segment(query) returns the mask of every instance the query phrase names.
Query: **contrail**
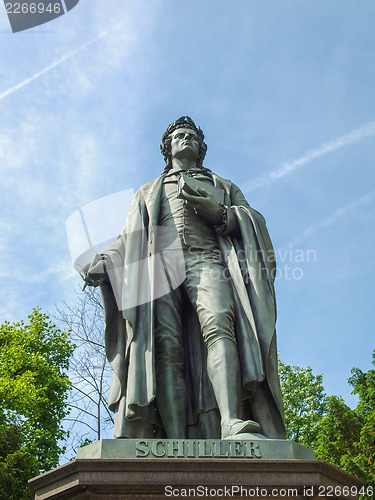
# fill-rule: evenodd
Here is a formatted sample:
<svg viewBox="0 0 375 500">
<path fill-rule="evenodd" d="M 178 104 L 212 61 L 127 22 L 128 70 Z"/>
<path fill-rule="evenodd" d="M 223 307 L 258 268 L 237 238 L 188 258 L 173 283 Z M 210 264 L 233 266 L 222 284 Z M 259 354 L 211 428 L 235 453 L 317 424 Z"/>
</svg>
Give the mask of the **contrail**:
<svg viewBox="0 0 375 500">
<path fill-rule="evenodd" d="M 366 205 L 372 202 L 375 198 L 375 190 L 373 190 L 361 196 L 357 199 L 339 208 L 334 211 L 328 216 L 320 222 L 309 227 L 295 237 L 289 245 L 290 246 L 295 244 L 299 241 L 304 238 L 309 237 L 320 229 L 329 227 L 334 224 L 338 220 L 346 215 L 358 207 Z"/>
<path fill-rule="evenodd" d="M 324 144 L 316 149 L 308 151 L 305 155 L 291 162 L 285 163 L 281 168 L 271 171 L 252 180 L 242 185 L 242 189 L 245 191 L 249 191 L 266 186 L 287 175 L 304 165 L 319 157 L 336 150 L 340 148 L 359 141 L 366 137 L 375 135 L 375 122 L 370 122 L 347 134 Z"/>
<path fill-rule="evenodd" d="M 46 73 L 58 66 L 78 53 L 99 40 L 108 34 L 108 32 L 113 30 L 120 26 L 122 23 L 114 26 L 111 30 L 107 31 L 103 31 L 96 37 L 84 43 L 79 47 L 73 51 L 63 56 L 52 63 L 40 71 L 36 73 L 22 82 L 10 88 L 1 94 L 0 95 L 0 100 L 4 99 L 4 98 L 27 85 L 41 76 Z"/>
</svg>

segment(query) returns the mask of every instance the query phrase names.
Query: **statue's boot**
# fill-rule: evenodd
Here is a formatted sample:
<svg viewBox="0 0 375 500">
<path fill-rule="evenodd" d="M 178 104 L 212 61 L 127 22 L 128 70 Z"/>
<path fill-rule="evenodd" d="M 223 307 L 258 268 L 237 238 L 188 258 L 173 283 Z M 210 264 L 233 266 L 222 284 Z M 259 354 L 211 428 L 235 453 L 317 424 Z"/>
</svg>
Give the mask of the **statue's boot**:
<svg viewBox="0 0 375 500">
<path fill-rule="evenodd" d="M 234 342 L 228 339 L 220 339 L 209 347 L 207 361 L 208 372 L 214 391 L 221 417 L 221 434 L 222 439 L 239 434 L 246 433 L 259 433 L 260 429 L 260 425 L 256 422 L 251 420 L 242 420 L 238 418 L 241 396 L 241 386 L 240 363 L 237 346 Z"/>
<path fill-rule="evenodd" d="M 221 424 L 222 439 L 240 434 L 247 433 L 260 433 L 260 425 L 256 422 L 251 420 L 231 419 Z"/>
<path fill-rule="evenodd" d="M 185 383 L 182 374 L 173 370 L 165 370 L 157 374 L 157 388 L 156 401 L 158 409 L 168 439 L 182 439 L 186 438 L 187 418 L 187 399 Z"/>
</svg>

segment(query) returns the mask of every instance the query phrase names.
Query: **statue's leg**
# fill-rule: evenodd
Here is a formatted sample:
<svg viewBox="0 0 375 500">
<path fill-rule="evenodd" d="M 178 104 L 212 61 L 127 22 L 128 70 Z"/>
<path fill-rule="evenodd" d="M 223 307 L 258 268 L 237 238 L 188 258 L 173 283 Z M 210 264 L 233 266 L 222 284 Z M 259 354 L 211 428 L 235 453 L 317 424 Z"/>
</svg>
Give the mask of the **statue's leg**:
<svg viewBox="0 0 375 500">
<path fill-rule="evenodd" d="M 207 364 L 208 374 L 212 384 L 221 416 L 222 438 L 241 433 L 250 433 L 259 432 L 260 428 L 259 424 L 251 420 L 241 421 L 238 417 L 241 398 L 241 374 L 240 363 L 234 325 L 234 301 L 231 283 L 225 273 L 225 267 L 216 254 L 210 256 L 206 252 L 201 260 L 194 258 L 187 267 L 187 277 L 185 283 L 188 295 L 197 312 L 204 340 L 206 344 L 208 353 L 207 358 Z"/>
<path fill-rule="evenodd" d="M 184 353 L 182 336 L 181 301 L 181 290 L 177 289 L 155 301 L 155 356 L 156 378 L 156 403 L 166 434 L 168 438 L 185 438 L 187 429 L 187 396 L 183 373 L 184 365 Z"/>
<path fill-rule="evenodd" d="M 182 439 L 186 438 L 187 426 L 187 401 L 185 384 L 184 379 L 181 373 L 170 370 L 164 370 L 156 374 L 157 387 L 156 400 L 158 410 L 168 439 Z"/>
<path fill-rule="evenodd" d="M 240 363 L 237 346 L 233 341 L 223 338 L 208 346 L 207 364 L 209 377 L 212 383 L 215 395 L 218 405 L 221 417 L 222 438 L 241 433 L 259 433 L 260 427 L 258 423 L 251 420 L 242 420 L 238 419 L 239 409 L 241 397 L 241 386 Z"/>
</svg>

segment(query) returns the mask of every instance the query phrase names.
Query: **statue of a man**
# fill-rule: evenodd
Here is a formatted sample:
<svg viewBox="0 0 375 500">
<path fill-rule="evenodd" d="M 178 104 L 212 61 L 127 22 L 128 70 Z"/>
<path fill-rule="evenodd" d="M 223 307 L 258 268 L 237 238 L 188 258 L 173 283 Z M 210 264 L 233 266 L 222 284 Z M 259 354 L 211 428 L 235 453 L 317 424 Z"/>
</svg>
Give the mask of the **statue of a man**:
<svg viewBox="0 0 375 500">
<path fill-rule="evenodd" d="M 285 438 L 282 400 L 278 376 L 275 331 L 276 310 L 273 282 L 275 271 L 275 257 L 263 216 L 250 207 L 239 188 L 228 180 L 219 177 L 202 165 L 207 150 L 203 133 L 189 117 L 182 117 L 170 125 L 163 135 L 161 149 L 166 165 L 163 172 L 157 179 L 142 186 L 135 196 L 123 230 L 115 244 L 95 258 L 84 278 L 89 285 L 101 285 L 105 316 L 105 340 L 108 359 L 114 370 L 109 399 L 110 408 L 115 412 L 115 437 L 225 438 L 242 434 L 260 433 L 269 438 Z M 169 285 L 160 293 L 161 282 Z M 159 265 L 155 265 L 155 256 L 160 256 Z"/>
</svg>

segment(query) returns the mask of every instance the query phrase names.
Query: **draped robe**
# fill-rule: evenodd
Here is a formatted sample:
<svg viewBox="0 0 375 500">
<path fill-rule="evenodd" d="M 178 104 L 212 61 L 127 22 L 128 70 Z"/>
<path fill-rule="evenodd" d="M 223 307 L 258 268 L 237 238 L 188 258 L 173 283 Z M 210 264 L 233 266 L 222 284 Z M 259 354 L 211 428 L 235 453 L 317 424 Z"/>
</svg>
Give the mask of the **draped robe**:
<svg viewBox="0 0 375 500">
<path fill-rule="evenodd" d="M 164 173 L 159 178 L 142 186 L 135 195 L 123 229 L 114 245 L 103 252 L 110 280 L 101 284 L 105 321 L 105 342 L 107 355 L 113 374 L 109 397 L 109 408 L 115 412 L 115 438 L 161 437 L 165 435 L 155 400 L 156 389 L 154 339 L 154 315 L 155 291 L 159 290 L 162 282 L 171 283 L 163 273 L 168 272 L 154 262 L 161 251 L 158 247 L 158 223 Z M 218 233 L 218 243 L 230 276 L 235 302 L 235 327 L 241 367 L 242 395 L 241 418 L 252 419 L 260 423 L 261 433 L 270 438 L 285 438 L 285 430 L 282 399 L 278 374 L 275 330 L 276 308 L 273 282 L 275 274 L 275 256 L 264 218 L 248 204 L 239 188 L 229 181 L 212 173 L 214 185 L 225 191 L 225 205 L 231 208 L 238 222 L 239 232 L 232 236 Z M 206 360 L 207 354 L 195 312 L 191 304 L 187 303 L 183 321 L 186 333 L 184 342 L 185 350 L 184 376 L 188 395 L 188 423 L 187 438 L 220 438 L 220 418 L 211 383 L 207 374 Z"/>
</svg>

